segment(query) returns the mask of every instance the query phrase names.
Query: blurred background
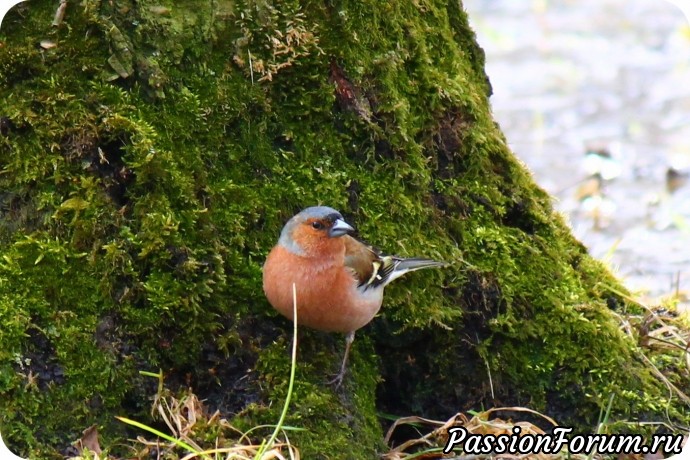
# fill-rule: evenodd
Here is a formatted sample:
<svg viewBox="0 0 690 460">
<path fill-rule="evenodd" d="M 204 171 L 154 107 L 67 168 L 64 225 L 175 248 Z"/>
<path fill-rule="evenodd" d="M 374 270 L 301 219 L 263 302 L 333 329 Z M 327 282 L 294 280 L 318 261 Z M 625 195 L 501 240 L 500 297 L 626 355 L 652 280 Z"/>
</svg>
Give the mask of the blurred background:
<svg viewBox="0 0 690 460">
<path fill-rule="evenodd" d="M 588 247 L 593 256 L 605 261 L 627 286 L 649 302 L 678 295 L 680 308 L 690 311 L 690 79 L 690 25 L 678 6 L 666 0 L 463 0 L 472 25 L 487 56 L 487 71 L 493 87 L 492 107 L 514 153 L 528 165 L 538 183 L 555 197 L 555 207 L 565 215 L 577 237 Z"/>
</svg>

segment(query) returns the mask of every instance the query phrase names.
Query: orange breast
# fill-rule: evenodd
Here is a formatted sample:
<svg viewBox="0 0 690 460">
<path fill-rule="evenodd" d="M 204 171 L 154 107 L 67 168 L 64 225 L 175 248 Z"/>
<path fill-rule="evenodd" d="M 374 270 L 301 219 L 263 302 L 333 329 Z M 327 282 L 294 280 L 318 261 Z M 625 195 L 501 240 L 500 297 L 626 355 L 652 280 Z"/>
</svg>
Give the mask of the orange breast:
<svg viewBox="0 0 690 460">
<path fill-rule="evenodd" d="M 382 291 L 362 293 L 357 288 L 357 283 L 350 270 L 343 265 L 344 255 L 341 253 L 329 259 L 304 257 L 292 253 L 279 245 L 270 252 L 263 269 L 263 285 L 265 293 L 272 306 L 287 318 L 292 319 L 293 313 L 292 284 L 295 283 L 297 292 L 298 324 L 320 330 L 346 333 L 357 330 L 371 321 L 381 307 Z"/>
</svg>

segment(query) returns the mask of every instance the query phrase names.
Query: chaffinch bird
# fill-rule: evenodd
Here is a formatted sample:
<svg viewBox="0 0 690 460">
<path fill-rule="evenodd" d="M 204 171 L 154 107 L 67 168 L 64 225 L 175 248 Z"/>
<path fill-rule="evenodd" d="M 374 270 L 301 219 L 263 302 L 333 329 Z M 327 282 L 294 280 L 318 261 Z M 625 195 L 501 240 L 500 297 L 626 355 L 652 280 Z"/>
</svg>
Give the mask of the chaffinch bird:
<svg viewBox="0 0 690 460">
<path fill-rule="evenodd" d="M 277 245 L 271 250 L 263 267 L 263 287 L 267 298 L 273 307 L 289 319 L 293 318 L 292 284 L 296 286 L 298 324 L 322 331 L 346 333 L 346 347 L 339 374 L 329 383 L 341 384 L 345 372 L 348 356 L 356 331 L 371 321 L 381 307 L 384 288 L 387 284 L 408 272 L 425 268 L 446 266 L 446 263 L 424 258 L 405 258 L 381 254 L 375 249 L 350 235 L 354 230 L 335 209 L 324 206 L 308 207 L 291 218 L 282 229 Z"/>
</svg>

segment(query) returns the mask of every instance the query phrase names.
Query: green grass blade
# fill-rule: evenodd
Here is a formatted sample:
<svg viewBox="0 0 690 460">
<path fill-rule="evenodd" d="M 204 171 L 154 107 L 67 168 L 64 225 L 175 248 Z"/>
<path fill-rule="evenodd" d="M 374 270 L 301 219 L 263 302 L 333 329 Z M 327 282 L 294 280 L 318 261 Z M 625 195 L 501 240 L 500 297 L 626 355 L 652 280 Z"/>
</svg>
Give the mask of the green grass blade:
<svg viewBox="0 0 690 460">
<path fill-rule="evenodd" d="M 278 422 L 268 442 L 262 445 L 254 458 L 257 460 L 261 459 L 266 450 L 272 447 L 278 434 L 281 430 L 288 411 L 290 401 L 293 390 L 296 370 L 297 346 L 297 311 L 296 286 L 293 282 L 293 341 L 290 376 L 288 390 L 284 406 Z"/>
<path fill-rule="evenodd" d="M 115 416 L 115 418 L 124 423 L 131 425 L 149 432 L 157 436 L 167 440 L 184 449 L 192 453 L 196 454 L 200 454 L 207 458 L 211 458 L 201 452 L 183 441 L 173 437 L 156 429 L 136 421 L 123 417 Z"/>
</svg>

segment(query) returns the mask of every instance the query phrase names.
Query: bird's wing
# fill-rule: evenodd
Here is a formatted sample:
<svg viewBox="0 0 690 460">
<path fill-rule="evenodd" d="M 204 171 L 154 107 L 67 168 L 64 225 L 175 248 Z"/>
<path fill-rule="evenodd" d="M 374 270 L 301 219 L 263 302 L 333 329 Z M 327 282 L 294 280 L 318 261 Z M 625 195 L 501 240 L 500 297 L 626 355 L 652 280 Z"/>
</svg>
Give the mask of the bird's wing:
<svg viewBox="0 0 690 460">
<path fill-rule="evenodd" d="M 396 256 L 384 255 L 371 246 L 348 235 L 343 236 L 345 243 L 345 265 L 353 271 L 359 286 L 365 289 L 371 287 L 384 286 L 408 272 L 426 268 L 447 266 L 446 263 L 424 258 L 401 258 Z"/>
<path fill-rule="evenodd" d="M 392 276 L 398 267 L 404 259 L 393 256 L 383 255 L 373 247 L 353 237 L 348 235 L 344 237 L 346 250 L 345 257 L 345 265 L 351 269 L 358 281 L 358 285 L 366 290 L 371 287 L 384 286 L 394 279 L 403 274 L 402 273 Z"/>
<path fill-rule="evenodd" d="M 377 250 L 365 243 L 347 235 L 342 237 L 345 243 L 345 265 L 352 270 L 360 287 L 371 283 L 376 277 L 383 263 L 383 261 Z"/>
</svg>

